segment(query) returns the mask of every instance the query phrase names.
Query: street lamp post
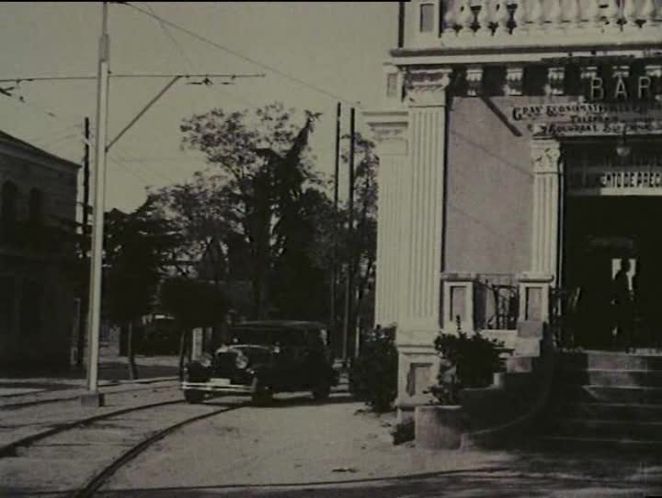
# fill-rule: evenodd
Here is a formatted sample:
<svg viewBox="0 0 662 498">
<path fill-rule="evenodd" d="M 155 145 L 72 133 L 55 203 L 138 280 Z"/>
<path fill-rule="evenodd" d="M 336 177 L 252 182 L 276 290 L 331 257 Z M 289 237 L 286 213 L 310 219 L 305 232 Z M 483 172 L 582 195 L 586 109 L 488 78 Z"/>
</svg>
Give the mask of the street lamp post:
<svg viewBox="0 0 662 498">
<path fill-rule="evenodd" d="M 106 152 L 108 97 L 109 57 L 108 8 L 107 2 L 103 2 L 102 9 L 102 31 L 99 42 L 99 48 L 96 119 L 95 152 L 95 179 L 92 236 L 92 253 L 90 271 L 90 284 L 88 326 L 88 350 L 87 386 L 88 392 L 82 399 L 82 403 L 99 406 L 103 405 L 103 397 L 98 391 L 98 375 L 100 327 L 101 293 L 105 196 Z"/>
</svg>

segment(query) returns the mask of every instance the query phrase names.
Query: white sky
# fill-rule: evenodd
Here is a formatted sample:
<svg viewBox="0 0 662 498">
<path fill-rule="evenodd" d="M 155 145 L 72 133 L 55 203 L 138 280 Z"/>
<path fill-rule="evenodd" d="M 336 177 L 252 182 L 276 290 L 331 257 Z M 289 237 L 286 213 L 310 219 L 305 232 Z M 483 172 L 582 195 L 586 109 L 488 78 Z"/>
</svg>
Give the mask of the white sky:
<svg viewBox="0 0 662 498">
<path fill-rule="evenodd" d="M 110 150 L 107 177 L 107 208 L 134 209 L 145 199 L 145 186 L 161 186 L 185 179 L 205 165 L 198 155 L 180 150 L 180 119 L 216 106 L 233 110 L 280 101 L 287 106 L 325 113 L 313 136 L 312 146 L 320 171 L 332 172 L 336 100 L 169 28 L 167 32 L 159 23 L 127 6 L 110 4 L 111 70 L 115 73 L 266 73 L 266 78 L 237 80 L 234 85 L 195 86 L 179 82 Z M 189 3 L 134 2 L 141 8 L 151 7 L 157 15 L 188 28 L 228 48 L 273 67 L 349 101 L 359 101 L 365 109 L 375 108 L 379 102 L 383 63 L 396 40 L 397 2 L 293 3 L 241 2 Z M 4 3 L 0 4 L 0 78 L 61 75 L 96 75 L 97 52 L 101 13 L 100 3 Z M 0 127 L 3 131 L 78 163 L 83 155 L 82 122 L 85 115 L 94 120 L 96 81 L 23 82 L 17 95 L 24 96 L 25 103 L 0 95 Z M 113 138 L 168 80 L 113 79 L 110 94 L 109 139 Z M 344 105 L 343 128 L 348 128 L 349 107 Z M 357 129 L 364 128 L 357 108 Z"/>
</svg>

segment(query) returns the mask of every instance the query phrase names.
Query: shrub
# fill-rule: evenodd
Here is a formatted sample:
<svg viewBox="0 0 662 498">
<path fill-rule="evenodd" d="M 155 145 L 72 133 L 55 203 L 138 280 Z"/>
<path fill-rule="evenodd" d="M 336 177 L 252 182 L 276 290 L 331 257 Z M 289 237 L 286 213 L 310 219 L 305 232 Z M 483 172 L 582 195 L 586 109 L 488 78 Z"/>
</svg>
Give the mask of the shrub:
<svg viewBox="0 0 662 498">
<path fill-rule="evenodd" d="M 376 412 L 388 411 L 397 394 L 398 357 L 394 339 L 394 329 L 382 329 L 378 327 L 365 338 L 359 357 L 353 362 L 349 376 L 350 392 L 358 399 L 362 400 Z"/>
<path fill-rule="evenodd" d="M 431 387 L 430 391 L 441 404 L 459 404 L 459 391 L 464 388 L 486 387 L 491 385 L 494 373 L 503 370 L 504 363 L 500 355 L 503 345 L 501 341 L 488 339 L 482 336 L 477 332 L 470 337 L 466 333 L 459 331 L 457 335 L 453 334 L 441 334 L 435 340 L 435 348 L 441 357 L 441 361 L 437 384 Z"/>
<path fill-rule="evenodd" d="M 398 445 L 415 439 L 415 426 L 414 419 L 409 419 L 402 422 L 396 424 L 391 431 L 391 435 L 393 439 L 393 444 Z"/>
</svg>

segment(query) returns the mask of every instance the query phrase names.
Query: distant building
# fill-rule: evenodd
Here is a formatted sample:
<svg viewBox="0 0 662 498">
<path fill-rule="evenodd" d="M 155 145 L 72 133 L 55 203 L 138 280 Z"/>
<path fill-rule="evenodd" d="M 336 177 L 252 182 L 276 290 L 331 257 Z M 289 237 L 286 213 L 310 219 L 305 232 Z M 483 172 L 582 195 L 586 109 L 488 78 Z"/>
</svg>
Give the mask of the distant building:
<svg viewBox="0 0 662 498">
<path fill-rule="evenodd" d="M 560 308 L 560 298 L 582 289 L 576 315 L 584 320 L 576 342 L 585 347 L 600 347 L 599 339 L 610 338 L 610 286 L 622 259 L 629 259 L 631 272 L 639 275 L 639 317 L 644 327 L 660 335 L 662 320 L 658 300 L 662 292 L 662 238 L 657 222 L 662 214 L 662 0 L 624 1 L 534 0 L 501 1 L 461 0 L 419 0 L 400 5 L 398 42 L 385 66 L 382 108 L 364 115 L 376 135 L 380 160 L 376 303 L 376 322 L 383 326 L 396 323 L 400 363 L 398 407 L 405 410 L 427 399 L 426 391 L 436 377 L 434 339 L 441 330 L 448 333 L 482 331 L 501 338 L 513 338 L 515 354 L 537 356 L 538 338 L 520 337 L 521 322 L 537 322 L 541 331 Z M 645 347 L 645 334 L 638 338 Z"/>
<path fill-rule="evenodd" d="M 75 261 L 74 242 L 76 215 L 78 165 L 58 157 L 0 131 L 0 369 L 21 366 L 33 368 L 63 366 L 68 364 L 70 347 L 76 315 L 72 275 L 73 265 Z"/>
</svg>

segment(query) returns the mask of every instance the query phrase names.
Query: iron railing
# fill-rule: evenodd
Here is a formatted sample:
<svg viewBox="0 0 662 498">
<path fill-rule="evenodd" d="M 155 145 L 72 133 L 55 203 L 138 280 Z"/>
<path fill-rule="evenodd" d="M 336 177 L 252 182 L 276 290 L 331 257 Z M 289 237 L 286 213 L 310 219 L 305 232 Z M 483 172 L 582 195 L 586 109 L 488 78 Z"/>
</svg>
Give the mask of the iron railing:
<svg viewBox="0 0 662 498">
<path fill-rule="evenodd" d="M 519 289 L 516 276 L 509 274 L 479 274 L 476 284 L 476 300 L 475 304 L 476 318 L 476 328 L 480 330 L 516 330 L 519 313 Z"/>
</svg>

